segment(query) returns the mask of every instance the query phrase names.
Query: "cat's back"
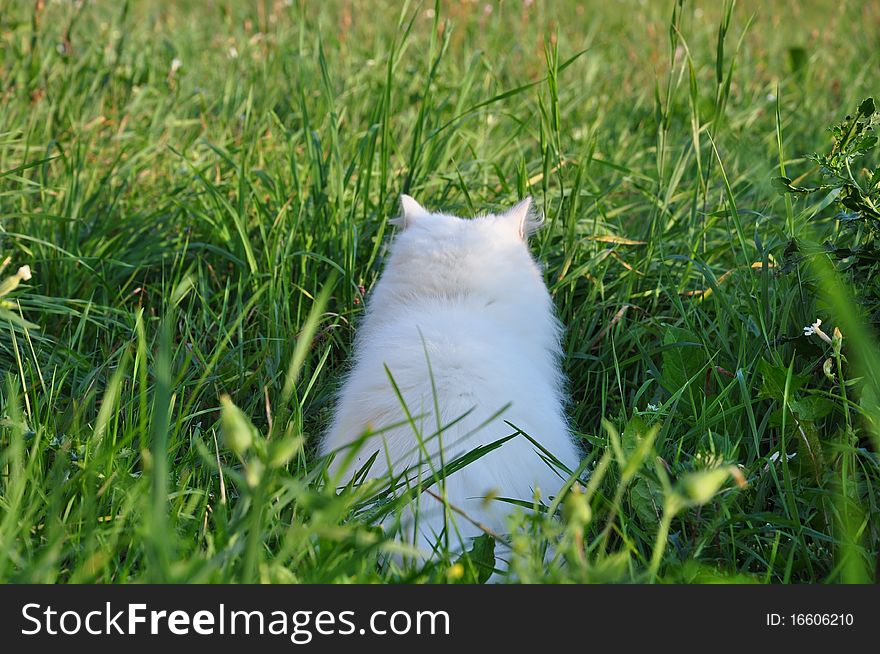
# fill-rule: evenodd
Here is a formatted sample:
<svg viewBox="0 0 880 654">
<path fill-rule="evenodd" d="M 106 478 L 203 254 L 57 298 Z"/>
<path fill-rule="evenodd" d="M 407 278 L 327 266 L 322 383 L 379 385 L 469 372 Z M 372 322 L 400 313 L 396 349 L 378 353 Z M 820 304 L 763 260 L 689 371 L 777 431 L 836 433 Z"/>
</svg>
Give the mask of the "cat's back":
<svg viewBox="0 0 880 654">
<path fill-rule="evenodd" d="M 359 354 L 356 367 L 371 375 L 386 367 L 400 388 L 413 388 L 427 384 L 440 389 L 469 387 L 514 386 L 519 383 L 537 383 L 536 376 L 552 381 L 555 375 L 555 356 L 553 339 L 541 338 L 531 332 L 539 330 L 531 325 L 534 318 L 503 307 L 465 301 L 423 302 L 399 308 L 394 317 L 384 316 L 365 328 L 359 343 Z"/>
<path fill-rule="evenodd" d="M 358 357 L 341 393 L 336 423 L 325 445 L 331 449 L 344 445 L 368 428 L 375 430 L 387 429 L 384 438 L 394 441 L 414 440 L 413 427 L 428 434 L 434 433 L 439 427 L 446 433 L 448 442 L 484 428 L 486 436 L 477 440 L 487 442 L 503 435 L 485 427 L 488 422 L 505 418 L 525 429 L 555 423 L 557 431 L 564 429 L 560 413 L 559 381 L 553 353 L 538 341 L 522 333 L 525 317 L 520 321 L 498 307 L 475 306 L 469 302 L 415 302 L 397 309 L 394 316 L 370 316 L 359 338 Z"/>
</svg>

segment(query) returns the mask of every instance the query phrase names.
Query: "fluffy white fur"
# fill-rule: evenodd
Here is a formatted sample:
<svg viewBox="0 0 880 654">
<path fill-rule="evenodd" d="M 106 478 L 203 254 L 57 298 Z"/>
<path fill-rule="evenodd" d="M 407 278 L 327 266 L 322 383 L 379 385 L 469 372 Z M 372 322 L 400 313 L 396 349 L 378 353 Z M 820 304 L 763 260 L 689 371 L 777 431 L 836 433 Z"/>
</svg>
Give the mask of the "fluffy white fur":
<svg viewBox="0 0 880 654">
<path fill-rule="evenodd" d="M 380 477 L 409 470 L 409 478 L 430 478 L 434 470 L 467 452 L 517 432 L 508 422 L 540 443 L 572 471 L 580 459 L 568 429 L 562 405 L 562 378 L 559 367 L 561 328 L 539 268 L 528 251 L 527 236 L 538 226 L 528 198 L 505 213 L 466 219 L 427 211 L 413 199 L 403 195 L 400 230 L 392 244 L 383 273 L 367 302 L 367 310 L 356 340 L 354 365 L 342 388 L 333 424 L 323 443 L 322 453 L 338 452 L 330 469 L 345 481 L 378 451 L 368 477 Z M 500 497 L 532 501 L 537 488 L 545 501 L 555 494 L 565 480 L 528 439 L 519 434 L 490 453 L 448 476 L 443 483 L 449 504 L 497 533 L 505 533 L 505 518 L 514 505 L 485 498 Z M 467 546 L 469 538 L 480 534 L 480 528 L 426 493 L 402 520 L 407 539 L 429 550 L 442 537 L 453 547 Z M 346 447 L 359 442 L 357 453 L 345 470 Z M 361 438 L 367 430 L 379 432 L 365 440 Z M 404 401 L 404 409 L 392 384 L 392 379 Z"/>
</svg>

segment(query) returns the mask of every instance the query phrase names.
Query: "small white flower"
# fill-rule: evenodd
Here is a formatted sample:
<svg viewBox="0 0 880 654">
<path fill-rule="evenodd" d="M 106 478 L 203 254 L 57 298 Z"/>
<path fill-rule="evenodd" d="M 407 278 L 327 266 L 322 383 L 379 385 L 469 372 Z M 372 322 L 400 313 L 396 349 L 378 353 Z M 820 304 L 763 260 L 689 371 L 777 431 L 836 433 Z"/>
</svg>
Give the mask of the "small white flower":
<svg viewBox="0 0 880 654">
<path fill-rule="evenodd" d="M 182 62 L 178 57 L 174 57 L 171 62 L 170 69 L 172 74 L 179 70 L 182 66 Z"/>
<path fill-rule="evenodd" d="M 233 46 L 229 48 L 228 53 L 228 57 L 231 59 L 235 59 L 237 58 L 239 54 L 237 48 Z"/>
<path fill-rule="evenodd" d="M 768 459 L 768 463 L 763 467 L 764 472 L 769 471 L 771 463 L 775 463 L 780 459 L 780 455 L 778 451 L 775 451 Z M 789 461 L 796 457 L 796 453 L 786 454 L 786 459 Z"/>
<path fill-rule="evenodd" d="M 658 411 L 659 407 L 653 403 L 649 403 L 647 406 L 647 410 L 650 411 L 654 412 Z"/>
<path fill-rule="evenodd" d="M 832 344 L 832 340 L 821 328 L 822 320 L 817 318 L 815 322 L 811 325 L 803 328 L 804 332 L 804 335 L 808 337 L 814 335 L 818 336 L 822 340 L 829 344 Z"/>
<path fill-rule="evenodd" d="M 815 322 L 811 325 L 803 328 L 805 336 L 810 336 L 816 333 L 819 329 L 822 323 L 821 319 L 817 318 Z"/>
<path fill-rule="evenodd" d="M 17 275 L 21 281 L 29 281 L 32 277 L 32 273 L 29 265 L 25 265 L 18 268 Z"/>
</svg>

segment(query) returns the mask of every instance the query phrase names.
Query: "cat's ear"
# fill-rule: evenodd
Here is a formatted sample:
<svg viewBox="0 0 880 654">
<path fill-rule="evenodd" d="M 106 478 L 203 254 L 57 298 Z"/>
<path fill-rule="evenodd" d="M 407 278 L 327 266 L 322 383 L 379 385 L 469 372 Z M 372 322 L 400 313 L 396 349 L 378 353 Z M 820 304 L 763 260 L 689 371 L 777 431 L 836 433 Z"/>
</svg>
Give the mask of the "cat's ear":
<svg viewBox="0 0 880 654">
<path fill-rule="evenodd" d="M 428 216 L 429 212 L 423 207 L 413 198 L 409 195 L 403 194 L 401 197 L 401 212 L 399 216 L 389 221 L 393 224 L 405 229 L 409 227 L 416 221 Z"/>
<path fill-rule="evenodd" d="M 501 222 L 510 229 L 515 231 L 519 238 L 525 240 L 539 228 L 543 222 L 543 216 L 536 212 L 533 201 L 531 197 L 527 197 L 501 215 Z"/>
</svg>

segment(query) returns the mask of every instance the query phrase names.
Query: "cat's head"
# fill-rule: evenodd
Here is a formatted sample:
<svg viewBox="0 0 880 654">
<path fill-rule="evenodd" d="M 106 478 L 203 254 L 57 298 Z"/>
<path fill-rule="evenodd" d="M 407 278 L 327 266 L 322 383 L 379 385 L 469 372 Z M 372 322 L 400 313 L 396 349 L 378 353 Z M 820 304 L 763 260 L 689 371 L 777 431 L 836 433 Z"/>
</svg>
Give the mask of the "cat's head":
<svg viewBox="0 0 880 654">
<path fill-rule="evenodd" d="M 447 297 L 484 299 L 489 302 L 524 304 L 531 302 L 547 303 L 548 298 L 540 269 L 528 250 L 528 238 L 543 223 L 530 198 L 526 198 L 506 211 L 467 218 L 427 210 L 411 197 L 404 195 L 401 200 L 401 214 L 391 222 L 399 227 L 386 263 L 383 279 L 398 298 Z"/>
</svg>

